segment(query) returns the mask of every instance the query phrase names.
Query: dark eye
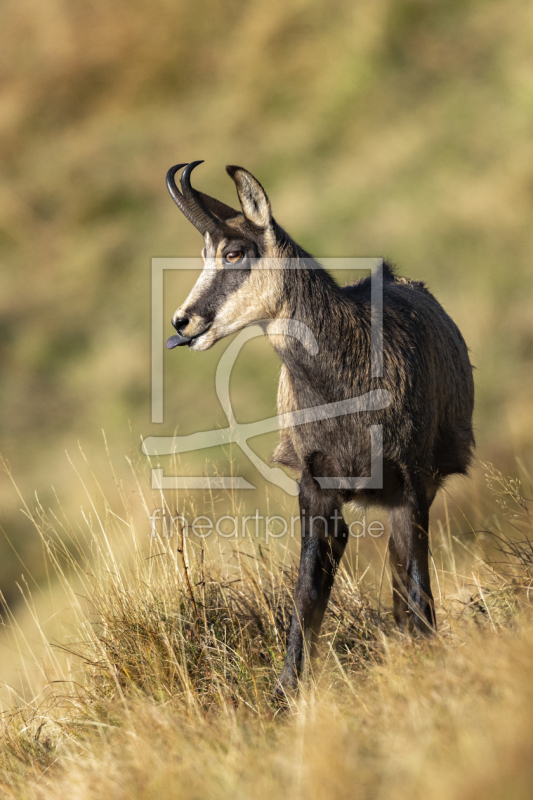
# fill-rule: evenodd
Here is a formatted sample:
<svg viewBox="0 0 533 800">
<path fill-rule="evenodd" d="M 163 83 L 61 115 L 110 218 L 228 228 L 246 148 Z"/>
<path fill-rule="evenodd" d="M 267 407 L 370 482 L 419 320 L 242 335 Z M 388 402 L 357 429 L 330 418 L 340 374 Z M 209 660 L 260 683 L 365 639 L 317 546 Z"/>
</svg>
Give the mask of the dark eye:
<svg viewBox="0 0 533 800">
<path fill-rule="evenodd" d="M 225 255 L 225 261 L 232 264 L 239 262 L 244 256 L 243 251 L 231 251 Z"/>
</svg>

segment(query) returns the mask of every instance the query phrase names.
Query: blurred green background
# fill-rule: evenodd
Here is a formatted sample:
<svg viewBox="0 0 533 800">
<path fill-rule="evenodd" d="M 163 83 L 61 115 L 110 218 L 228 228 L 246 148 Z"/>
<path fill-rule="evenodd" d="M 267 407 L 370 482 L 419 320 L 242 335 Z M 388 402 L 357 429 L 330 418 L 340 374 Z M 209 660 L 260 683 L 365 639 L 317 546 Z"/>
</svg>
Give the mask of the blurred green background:
<svg viewBox="0 0 533 800">
<path fill-rule="evenodd" d="M 315 256 L 389 256 L 401 273 L 426 282 L 463 330 L 476 367 L 478 456 L 507 469 L 517 455 L 527 461 L 533 444 L 533 235 L 533 6 L 524 0 L 332 0 L 273 2 L 134 0 L 3 0 L 0 6 L 0 288 L 0 361 L 1 450 L 26 498 L 36 493 L 46 507 L 56 490 L 67 509 L 79 509 L 84 496 L 64 450 L 77 457 L 79 440 L 97 473 L 106 457 L 101 432 L 104 428 L 120 475 L 126 453 L 139 454 L 141 436 L 189 432 L 225 422 L 214 391 L 213 373 L 225 342 L 206 354 L 180 351 L 165 352 L 165 424 L 150 424 L 150 263 L 153 256 L 198 256 L 202 240 L 172 204 L 163 182 L 167 168 L 177 162 L 206 159 L 194 174 L 195 186 L 234 205 L 237 199 L 223 166 L 232 162 L 250 169 L 267 188 L 277 220 Z M 274 412 L 278 365 L 265 340 L 247 344 L 231 384 L 237 417 L 251 420 Z M 42 553 L 8 478 L 0 474 L 0 525 L 37 578 L 42 574 Z M 0 544 L 0 586 L 12 603 L 21 566 L 4 538 Z M 166 320 L 179 305 L 196 275 L 171 273 L 165 283 Z M 241 458 L 238 471 L 257 484 L 257 473 Z M 201 470 L 205 453 L 188 462 L 187 472 Z M 253 444 L 266 454 L 273 441 Z"/>
</svg>

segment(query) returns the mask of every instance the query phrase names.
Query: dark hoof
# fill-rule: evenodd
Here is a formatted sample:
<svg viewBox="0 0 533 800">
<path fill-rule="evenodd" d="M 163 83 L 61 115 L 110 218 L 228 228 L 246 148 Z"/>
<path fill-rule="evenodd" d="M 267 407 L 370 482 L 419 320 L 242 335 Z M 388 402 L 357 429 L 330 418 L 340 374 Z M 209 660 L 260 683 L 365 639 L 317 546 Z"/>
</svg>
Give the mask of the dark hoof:
<svg viewBox="0 0 533 800">
<path fill-rule="evenodd" d="M 434 637 L 437 632 L 435 625 L 424 616 L 420 615 L 416 616 L 414 614 L 410 616 L 409 623 L 409 632 L 413 637 L 423 639 L 430 639 Z"/>
<path fill-rule="evenodd" d="M 293 674 L 287 675 L 282 672 L 277 681 L 271 696 L 271 703 L 277 710 L 286 711 L 290 709 L 296 699 L 298 692 L 298 683 L 297 679 Z"/>
<path fill-rule="evenodd" d="M 284 688 L 278 683 L 271 694 L 270 699 L 271 704 L 276 711 L 287 712 L 290 708 L 292 697 L 291 693 L 286 692 Z"/>
</svg>

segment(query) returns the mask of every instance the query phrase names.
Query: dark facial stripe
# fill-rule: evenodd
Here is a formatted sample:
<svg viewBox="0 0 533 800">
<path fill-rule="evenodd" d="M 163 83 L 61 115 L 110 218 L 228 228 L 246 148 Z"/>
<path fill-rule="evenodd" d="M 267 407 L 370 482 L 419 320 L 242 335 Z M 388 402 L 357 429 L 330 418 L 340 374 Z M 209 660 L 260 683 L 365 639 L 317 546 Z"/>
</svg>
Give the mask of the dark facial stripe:
<svg viewBox="0 0 533 800">
<path fill-rule="evenodd" d="M 250 274 L 250 267 L 246 263 L 242 266 L 240 265 L 230 266 L 217 270 L 215 275 L 212 281 L 203 294 L 187 309 L 187 313 L 191 315 L 199 315 L 208 322 L 212 322 L 218 311 L 224 304 L 230 296 L 236 292 L 246 281 Z"/>
</svg>

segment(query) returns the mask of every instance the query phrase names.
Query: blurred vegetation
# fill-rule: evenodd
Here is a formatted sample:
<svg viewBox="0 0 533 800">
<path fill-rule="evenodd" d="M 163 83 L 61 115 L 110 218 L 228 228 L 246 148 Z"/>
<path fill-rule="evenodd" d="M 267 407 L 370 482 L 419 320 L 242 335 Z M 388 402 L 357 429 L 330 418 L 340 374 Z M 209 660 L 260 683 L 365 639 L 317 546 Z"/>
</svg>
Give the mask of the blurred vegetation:
<svg viewBox="0 0 533 800">
<path fill-rule="evenodd" d="M 55 485 L 67 505 L 80 507 L 80 490 L 64 454 L 80 440 L 95 464 L 105 455 L 100 430 L 105 429 L 112 453 L 138 452 L 140 436 L 190 431 L 225 422 L 215 397 L 212 377 L 224 342 L 208 354 L 166 352 L 166 423 L 150 424 L 150 258 L 199 254 L 201 238 L 173 206 L 163 183 L 167 168 L 178 161 L 207 160 L 195 174 L 196 185 L 230 203 L 236 202 L 223 165 L 240 163 L 258 176 L 269 192 L 277 219 L 315 256 L 389 256 L 408 276 L 425 280 L 465 333 L 477 371 L 476 425 L 480 455 L 507 464 L 515 454 L 527 460 L 533 443 L 533 304 L 531 213 L 533 197 L 533 7 L 524 0 L 400 0 L 239 2 L 104 0 L 4 0 L 0 6 L 0 358 L 1 448 L 26 495 L 36 490 L 45 506 Z M 270 415 L 274 410 L 277 365 L 265 342 L 253 342 L 243 354 L 232 383 L 237 413 Z M 30 569 L 39 574 L 42 557 L 12 486 L 1 476 L 0 523 Z M 11 600 L 20 566 L 5 543 L 0 544 L 0 585 Z M 169 275 L 165 300 L 167 320 L 195 278 Z M 257 477 L 244 462 L 238 465 L 253 482 Z"/>
</svg>

